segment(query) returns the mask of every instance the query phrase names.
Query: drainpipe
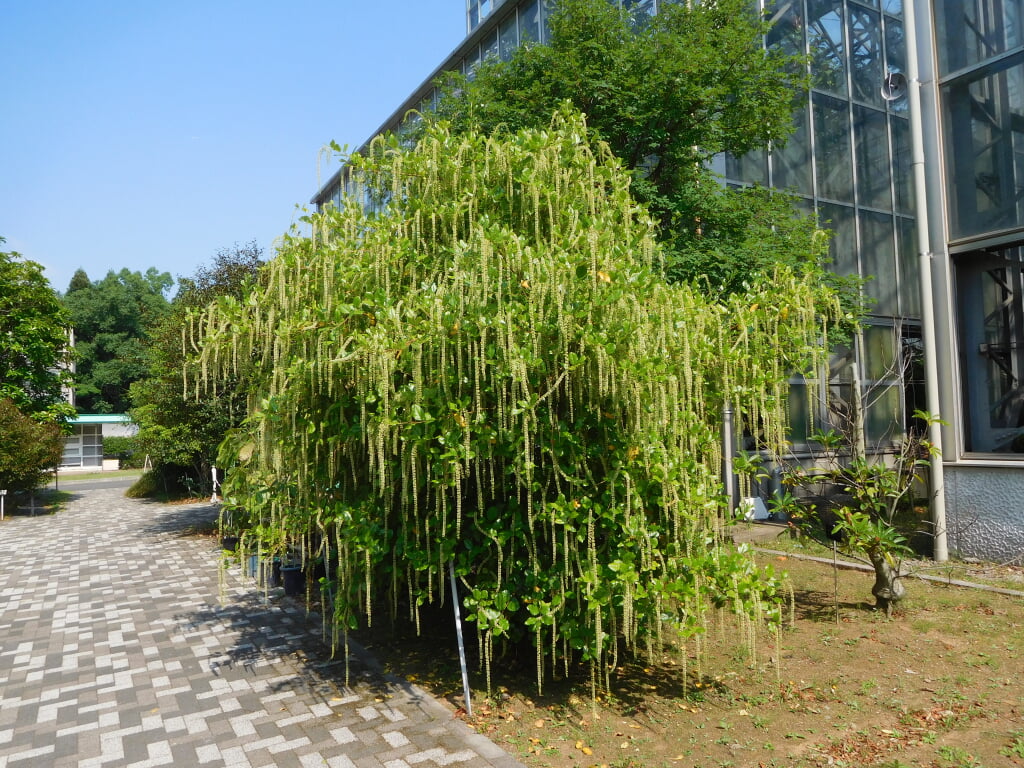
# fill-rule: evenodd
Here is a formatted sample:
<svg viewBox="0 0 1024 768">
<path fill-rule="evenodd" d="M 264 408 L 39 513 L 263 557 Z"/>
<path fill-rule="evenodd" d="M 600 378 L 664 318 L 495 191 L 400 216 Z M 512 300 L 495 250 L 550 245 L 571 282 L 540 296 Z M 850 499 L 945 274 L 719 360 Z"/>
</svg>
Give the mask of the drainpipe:
<svg viewBox="0 0 1024 768">
<path fill-rule="evenodd" d="M 939 373 L 932 275 L 934 255 L 931 250 L 928 211 L 928 198 L 925 174 L 921 104 L 915 9 L 915 0 L 904 0 L 904 23 L 907 60 L 908 95 L 913 177 L 918 245 L 925 373 L 928 410 L 934 415 L 939 415 L 941 404 L 938 381 Z M 932 493 L 933 557 L 936 562 L 945 562 L 948 558 L 945 496 L 941 425 L 933 422 L 929 427 L 929 439 L 939 454 L 930 462 L 930 481 Z"/>
</svg>

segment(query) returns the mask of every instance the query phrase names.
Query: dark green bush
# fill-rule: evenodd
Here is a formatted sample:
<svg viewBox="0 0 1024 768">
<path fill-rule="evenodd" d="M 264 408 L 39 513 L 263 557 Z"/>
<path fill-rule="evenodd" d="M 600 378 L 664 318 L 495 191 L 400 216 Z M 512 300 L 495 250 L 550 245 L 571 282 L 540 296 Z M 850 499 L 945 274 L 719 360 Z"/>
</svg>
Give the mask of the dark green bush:
<svg viewBox="0 0 1024 768">
<path fill-rule="evenodd" d="M 114 436 L 103 438 L 103 457 L 115 458 L 119 459 L 121 468 L 141 468 L 144 464 L 145 455 L 134 436 Z"/>
<path fill-rule="evenodd" d="M 130 498 L 147 498 L 156 496 L 159 491 L 159 479 L 154 471 L 146 471 L 126 490 L 126 496 Z"/>
<path fill-rule="evenodd" d="M 12 491 L 33 489 L 39 486 L 51 470 L 60 463 L 64 443 L 60 426 L 53 422 L 37 422 L 19 410 L 12 400 L 3 398 L 0 402 L 0 489 Z"/>
<path fill-rule="evenodd" d="M 189 476 L 186 468 L 173 465 L 161 465 L 145 472 L 129 489 L 126 495 L 132 498 L 152 498 L 171 499 L 190 498 L 207 495 L 209 491 L 199 487 Z"/>
</svg>

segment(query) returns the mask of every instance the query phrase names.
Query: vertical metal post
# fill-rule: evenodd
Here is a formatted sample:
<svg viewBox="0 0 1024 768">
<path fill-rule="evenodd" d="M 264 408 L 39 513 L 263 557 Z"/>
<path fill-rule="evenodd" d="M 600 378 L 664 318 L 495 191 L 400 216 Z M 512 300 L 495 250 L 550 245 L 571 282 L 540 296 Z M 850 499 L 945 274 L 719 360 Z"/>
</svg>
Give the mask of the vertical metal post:
<svg viewBox="0 0 1024 768">
<path fill-rule="evenodd" d="M 733 469 L 735 450 L 733 415 L 733 410 L 730 403 L 726 401 L 723 406 L 722 436 L 723 464 L 722 468 L 725 493 L 727 497 L 728 510 L 730 514 L 736 510 L 736 486 Z"/>
<path fill-rule="evenodd" d="M 0 521 L 4 520 L 4 507 L 5 497 L 8 491 L 0 488 Z"/>
<path fill-rule="evenodd" d="M 214 466 L 211 467 L 212 479 L 212 492 L 211 503 L 215 503 L 219 501 L 217 493 L 218 485 L 219 485 L 217 477 L 217 468 Z"/>
<path fill-rule="evenodd" d="M 457 636 L 466 712 L 469 718 L 473 718 L 465 649 L 461 623 L 461 614 L 454 570 L 454 563 L 449 561 L 449 573 Z"/>
<path fill-rule="evenodd" d="M 834 591 L 835 618 L 837 626 L 839 626 L 841 622 L 840 617 L 839 594 L 837 551 L 837 543 L 834 539 L 832 542 L 833 554 Z"/>
<path fill-rule="evenodd" d="M 922 118 L 915 4 L 916 0 L 907 0 L 904 4 L 905 34 L 909 88 L 908 98 L 916 222 L 918 244 L 925 374 L 928 410 L 937 417 L 942 409 L 938 382 L 939 372 L 932 276 L 933 268 L 933 255 L 930 245 L 928 198 L 924 162 L 924 142 Z M 937 563 L 948 560 L 945 492 L 942 447 L 942 426 L 934 422 L 929 428 L 929 439 L 938 453 L 930 462 L 931 507 L 933 530 L 933 558 Z"/>
</svg>

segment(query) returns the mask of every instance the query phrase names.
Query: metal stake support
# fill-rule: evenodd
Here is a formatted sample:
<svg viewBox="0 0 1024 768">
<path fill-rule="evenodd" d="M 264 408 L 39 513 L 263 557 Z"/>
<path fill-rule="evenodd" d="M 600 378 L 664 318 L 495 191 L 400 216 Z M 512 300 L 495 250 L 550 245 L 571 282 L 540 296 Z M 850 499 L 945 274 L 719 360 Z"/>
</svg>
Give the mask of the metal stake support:
<svg viewBox="0 0 1024 768">
<path fill-rule="evenodd" d="M 473 718 L 465 648 L 461 624 L 461 615 L 456 583 L 453 561 L 449 561 L 449 573 L 457 636 L 466 712 L 469 718 Z"/>
</svg>

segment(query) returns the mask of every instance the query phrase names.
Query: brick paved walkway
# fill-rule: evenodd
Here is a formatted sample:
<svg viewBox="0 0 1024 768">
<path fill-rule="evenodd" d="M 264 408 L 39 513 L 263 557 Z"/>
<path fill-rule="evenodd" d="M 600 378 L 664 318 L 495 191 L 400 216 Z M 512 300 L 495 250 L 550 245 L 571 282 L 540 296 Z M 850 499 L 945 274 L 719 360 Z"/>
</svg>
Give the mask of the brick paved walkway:
<svg viewBox="0 0 1024 768">
<path fill-rule="evenodd" d="M 235 569 L 229 571 L 222 601 L 218 599 L 218 549 L 211 538 L 182 536 L 182 529 L 216 515 L 211 505 L 171 506 L 125 499 L 121 488 L 74 491 L 76 498 L 56 515 L 8 518 L 0 526 L 0 766 L 133 766 L 279 766 L 349 768 L 399 768 L 444 766 L 514 768 L 521 765 L 492 743 L 453 718 L 444 707 L 416 687 L 377 675 L 356 659 L 351 661 L 351 688 L 344 685 L 344 660 L 330 660 L 319 640 L 319 622 L 310 622 L 300 606 L 272 595 L 269 602 Z"/>
</svg>

